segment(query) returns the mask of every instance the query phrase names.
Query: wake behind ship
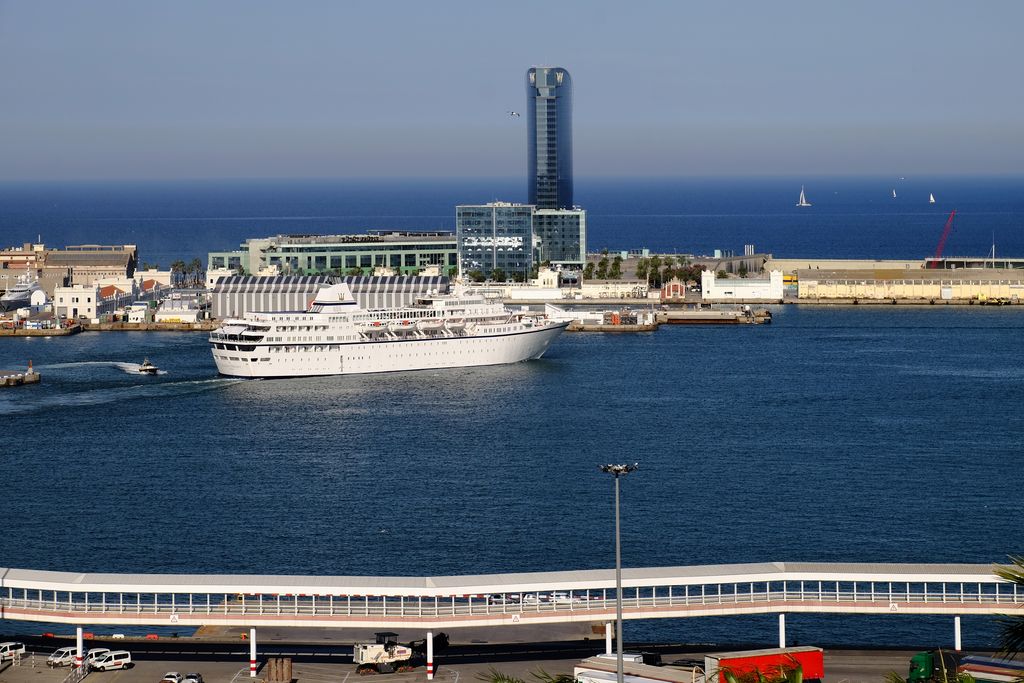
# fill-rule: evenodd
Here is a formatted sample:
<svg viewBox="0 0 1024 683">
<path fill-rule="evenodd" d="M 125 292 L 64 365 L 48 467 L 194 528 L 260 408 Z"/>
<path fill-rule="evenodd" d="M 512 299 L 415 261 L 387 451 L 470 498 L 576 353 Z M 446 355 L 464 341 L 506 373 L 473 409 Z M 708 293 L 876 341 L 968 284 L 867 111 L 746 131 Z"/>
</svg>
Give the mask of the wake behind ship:
<svg viewBox="0 0 1024 683">
<path fill-rule="evenodd" d="M 242 319 L 228 319 L 209 336 L 213 355 L 219 374 L 237 377 L 264 378 L 371 373 L 505 364 L 540 358 L 555 339 L 564 331 L 569 322 L 556 323 L 541 317 L 511 312 L 501 304 L 487 302 L 481 296 L 460 294 L 423 297 L 413 306 L 387 309 L 362 309 L 345 283 L 321 288 L 307 311 L 249 313 Z"/>
</svg>

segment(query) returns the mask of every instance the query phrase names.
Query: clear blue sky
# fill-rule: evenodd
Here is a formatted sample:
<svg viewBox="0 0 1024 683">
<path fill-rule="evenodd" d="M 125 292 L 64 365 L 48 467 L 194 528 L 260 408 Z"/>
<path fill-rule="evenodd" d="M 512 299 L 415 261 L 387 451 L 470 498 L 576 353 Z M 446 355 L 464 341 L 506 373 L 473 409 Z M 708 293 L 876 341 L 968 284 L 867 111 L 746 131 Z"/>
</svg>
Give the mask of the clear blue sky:
<svg viewBox="0 0 1024 683">
<path fill-rule="evenodd" d="M 539 63 L 569 68 L 575 87 L 575 171 L 579 176 L 893 174 L 1018 174 L 1024 172 L 1024 3 L 929 0 L 832 2 L 596 2 L 514 1 L 510 2 L 167 0 L 0 1 L 0 179 L 431 176 L 525 176 L 525 120 L 505 116 L 525 106 L 524 71 Z"/>
</svg>

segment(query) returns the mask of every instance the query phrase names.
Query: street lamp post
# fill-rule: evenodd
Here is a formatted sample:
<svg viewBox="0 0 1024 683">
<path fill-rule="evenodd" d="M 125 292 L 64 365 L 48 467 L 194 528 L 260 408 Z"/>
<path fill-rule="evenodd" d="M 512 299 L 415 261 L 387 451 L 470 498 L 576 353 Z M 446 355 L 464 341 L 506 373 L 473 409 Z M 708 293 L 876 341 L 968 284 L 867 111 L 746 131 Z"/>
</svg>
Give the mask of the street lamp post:
<svg viewBox="0 0 1024 683">
<path fill-rule="evenodd" d="M 635 471 L 638 467 L 638 463 L 632 464 L 612 464 L 599 466 L 602 472 L 612 474 L 615 480 L 615 503 L 614 508 L 615 514 L 616 598 L 616 667 L 617 683 L 623 683 L 624 678 L 623 661 L 622 593 L 621 570 L 620 514 L 620 489 L 619 478 Z"/>
</svg>

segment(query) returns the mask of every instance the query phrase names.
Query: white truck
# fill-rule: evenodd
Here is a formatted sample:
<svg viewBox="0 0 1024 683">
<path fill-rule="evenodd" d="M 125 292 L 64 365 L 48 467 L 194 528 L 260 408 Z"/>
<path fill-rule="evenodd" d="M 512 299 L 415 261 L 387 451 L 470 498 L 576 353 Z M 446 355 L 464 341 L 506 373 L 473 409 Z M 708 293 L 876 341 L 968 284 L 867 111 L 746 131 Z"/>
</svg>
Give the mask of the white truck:
<svg viewBox="0 0 1024 683">
<path fill-rule="evenodd" d="M 356 671 L 360 674 L 383 673 L 391 673 L 397 671 L 407 671 L 415 668 L 414 651 L 411 647 L 400 645 L 396 640 L 397 634 L 389 632 L 375 633 L 376 641 L 372 643 L 356 643 L 353 647 L 353 660 L 357 667 Z"/>
</svg>

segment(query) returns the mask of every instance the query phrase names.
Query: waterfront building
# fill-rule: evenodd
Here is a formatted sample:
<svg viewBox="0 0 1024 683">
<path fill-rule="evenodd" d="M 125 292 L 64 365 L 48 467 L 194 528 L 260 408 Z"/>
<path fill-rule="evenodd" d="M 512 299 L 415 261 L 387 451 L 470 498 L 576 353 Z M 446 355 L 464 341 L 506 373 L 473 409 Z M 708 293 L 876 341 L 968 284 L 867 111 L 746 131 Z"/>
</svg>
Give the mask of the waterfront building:
<svg viewBox="0 0 1024 683">
<path fill-rule="evenodd" d="M 0 251 L 0 291 L 5 291 L 27 272 L 38 280 L 39 286 L 52 297 L 56 287 L 74 284 L 88 285 L 105 278 L 118 277 L 132 277 L 139 261 L 136 245 L 87 245 L 69 246 L 64 249 L 47 249 L 43 243 L 35 244 L 25 244 L 20 248 L 10 248 Z"/>
<path fill-rule="evenodd" d="M 205 295 L 192 292 L 176 292 L 164 300 L 153 314 L 154 323 L 196 323 L 202 318 L 206 305 Z"/>
<path fill-rule="evenodd" d="M 304 311 L 321 288 L 339 282 L 346 283 L 360 306 L 366 309 L 400 307 L 412 304 L 418 297 L 431 292 L 444 293 L 449 292 L 449 279 L 444 276 L 395 276 L 387 277 L 353 276 L 340 277 L 324 275 L 308 276 L 234 276 L 220 277 L 212 288 L 212 316 L 216 318 L 241 317 L 250 312 Z"/>
<path fill-rule="evenodd" d="M 479 272 L 489 277 L 498 269 L 508 277 L 525 280 L 530 274 L 533 264 L 533 222 L 534 206 L 507 202 L 493 202 L 482 205 L 461 205 L 456 207 L 456 231 L 460 274 L 464 276 L 473 272 Z"/>
<path fill-rule="evenodd" d="M 125 291 L 114 285 L 101 285 L 97 283 L 56 286 L 53 297 L 54 315 L 59 318 L 80 319 L 98 319 L 101 315 L 111 314 L 117 309 L 132 303 L 135 297 L 133 291 Z"/>
<path fill-rule="evenodd" d="M 876 270 L 872 271 L 849 269 L 844 270 L 802 269 L 796 271 L 799 299 L 882 300 L 917 300 L 922 302 L 941 301 L 1001 301 L 1018 303 L 1024 299 L 1024 273 L 1013 269 L 958 269 L 952 270 L 915 268 L 906 270 Z"/>
<path fill-rule="evenodd" d="M 730 300 L 763 300 L 780 301 L 784 295 L 783 271 L 779 270 L 769 271 L 768 278 L 741 278 L 737 277 L 719 278 L 714 270 L 704 270 L 701 274 L 701 293 L 702 299 L 715 301 Z"/>
<path fill-rule="evenodd" d="M 171 270 L 160 270 L 153 268 L 145 270 L 137 270 L 134 277 L 137 282 L 141 284 L 150 281 L 155 282 L 158 287 L 164 287 L 168 288 L 172 286 L 173 274 Z"/>
<path fill-rule="evenodd" d="M 649 283 L 641 280 L 624 280 L 583 280 L 577 289 L 571 290 L 574 294 L 577 290 L 582 299 L 601 299 L 648 298 Z"/>
<path fill-rule="evenodd" d="M 248 239 L 235 251 L 208 253 L 208 270 L 230 270 L 252 275 L 270 268 L 277 268 L 280 273 L 290 275 L 362 274 L 370 275 L 375 267 L 390 267 L 397 273 L 413 275 L 430 266 L 438 266 L 447 272 L 457 267 L 458 257 L 455 235 L 449 231 L 434 231 L 428 232 L 371 230 L 364 234 L 329 235 L 309 234 L 278 235 L 270 237 Z"/>
<path fill-rule="evenodd" d="M 533 214 L 533 233 L 535 249 L 535 262 L 540 263 L 548 262 L 556 266 L 568 266 L 574 269 L 582 269 L 586 262 L 586 211 L 578 207 L 570 209 L 536 209 Z"/>
<path fill-rule="evenodd" d="M 127 322 L 132 323 L 149 323 L 153 322 L 153 316 L 155 309 L 147 302 L 137 302 L 126 306 L 125 313 Z"/>
<path fill-rule="evenodd" d="M 47 250 L 45 256 L 45 266 L 46 270 L 55 269 L 68 272 L 70 284 L 89 285 L 106 278 L 132 278 L 138 265 L 138 254 L 136 245 L 76 245 L 57 250 Z"/>
<path fill-rule="evenodd" d="M 237 276 L 237 270 L 227 269 L 228 268 L 208 269 L 205 271 L 206 281 L 206 288 L 212 291 L 221 279 L 229 277 Z"/>
<path fill-rule="evenodd" d="M 572 81 L 567 69 L 557 67 L 541 67 L 530 68 L 526 76 L 528 139 L 528 203 L 542 209 L 567 209 L 573 207 L 572 134 Z"/>
</svg>

